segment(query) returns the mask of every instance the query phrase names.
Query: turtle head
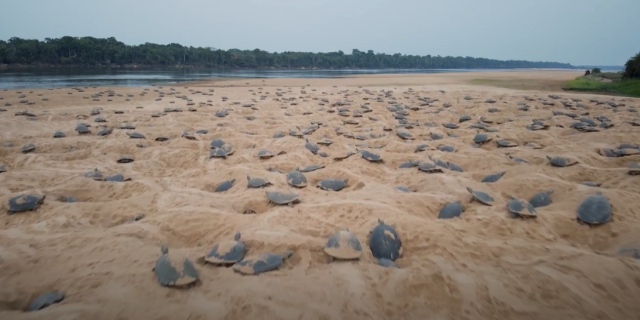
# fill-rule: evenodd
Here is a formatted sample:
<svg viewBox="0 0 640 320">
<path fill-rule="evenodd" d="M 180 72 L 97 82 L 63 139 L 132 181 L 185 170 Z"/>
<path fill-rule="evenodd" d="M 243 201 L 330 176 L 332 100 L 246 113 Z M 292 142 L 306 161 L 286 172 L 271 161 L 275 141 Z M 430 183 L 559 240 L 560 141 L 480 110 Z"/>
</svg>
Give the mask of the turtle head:
<svg viewBox="0 0 640 320">
<path fill-rule="evenodd" d="M 469 188 L 471 187 L 466 187 L 466 188 L 469 193 L 473 193 L 474 192 L 473 189 Z"/>
<path fill-rule="evenodd" d="M 287 250 L 282 256 L 283 259 L 285 260 L 289 258 L 293 255 L 293 251 L 291 250 Z"/>
<path fill-rule="evenodd" d="M 161 252 L 163 255 L 168 254 L 169 250 L 167 245 L 162 245 L 161 248 Z"/>
<path fill-rule="evenodd" d="M 247 175 L 247 181 L 250 181 L 251 180 L 250 176 Z"/>
<path fill-rule="evenodd" d="M 241 233 L 239 232 L 238 232 L 234 235 L 234 239 L 235 241 L 239 241 L 241 237 Z"/>
<path fill-rule="evenodd" d="M 379 218 L 378 218 L 377 222 L 378 220 L 378 224 L 384 224 L 384 221 Z"/>
</svg>

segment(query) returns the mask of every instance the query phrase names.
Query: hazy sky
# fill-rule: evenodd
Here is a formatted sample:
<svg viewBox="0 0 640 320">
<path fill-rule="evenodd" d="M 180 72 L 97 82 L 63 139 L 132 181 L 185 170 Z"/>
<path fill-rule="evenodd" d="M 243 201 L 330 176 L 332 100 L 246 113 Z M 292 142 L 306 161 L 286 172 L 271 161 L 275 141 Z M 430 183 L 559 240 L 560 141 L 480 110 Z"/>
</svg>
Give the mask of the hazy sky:
<svg viewBox="0 0 640 320">
<path fill-rule="evenodd" d="M 33 39 L 56 38 L 67 35 L 74 36 L 113 37 L 127 44 L 140 44 L 146 42 L 165 44 L 171 43 L 227 49 L 261 49 L 269 51 L 300 51 L 325 52 L 341 50 L 349 54 L 353 48 L 393 54 L 442 55 L 566 62 L 576 65 L 623 65 L 627 59 L 640 51 L 640 0 L 225 0 L 7 0 L 0 0 L 0 39 L 7 40 L 13 36 Z"/>
</svg>

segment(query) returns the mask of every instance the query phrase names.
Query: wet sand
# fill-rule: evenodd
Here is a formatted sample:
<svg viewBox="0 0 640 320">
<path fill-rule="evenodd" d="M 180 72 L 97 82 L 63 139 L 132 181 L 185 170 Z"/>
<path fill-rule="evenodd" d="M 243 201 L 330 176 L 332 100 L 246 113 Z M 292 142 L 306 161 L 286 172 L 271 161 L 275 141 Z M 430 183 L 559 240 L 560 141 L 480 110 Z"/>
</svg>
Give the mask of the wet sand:
<svg viewBox="0 0 640 320">
<path fill-rule="evenodd" d="M 47 195 L 43 204 L 33 212 L 0 215 L 0 319 L 599 319 L 635 319 L 640 313 L 640 264 L 632 249 L 640 249 L 640 177 L 626 174 L 629 163 L 640 161 L 640 156 L 605 157 L 598 153 L 599 148 L 615 148 L 622 143 L 640 143 L 640 128 L 628 123 L 639 118 L 640 99 L 534 90 L 518 90 L 473 84 L 472 79 L 493 79 L 497 81 L 548 86 L 578 76 L 581 72 L 543 71 L 410 75 L 361 76 L 337 79 L 246 79 L 134 88 L 122 87 L 0 91 L 1 164 L 8 171 L 0 174 L 0 200 L 5 211 L 10 198 L 23 194 Z M 228 268 L 196 263 L 202 284 L 187 290 L 160 287 L 152 271 L 162 244 L 196 261 L 219 242 L 230 240 L 240 231 L 249 254 L 295 252 L 278 270 L 254 276 L 243 276 Z M 378 266 L 367 244 L 367 235 L 380 219 L 396 228 L 404 247 L 395 269 Z M 328 237 L 346 227 L 358 236 L 364 251 L 359 261 L 329 261 L 323 249 Z M 576 209 L 587 196 L 602 192 L 614 207 L 611 222 L 595 227 L 577 223 Z M 527 199 L 544 190 L 554 190 L 550 206 L 537 208 L 536 219 L 510 218 L 505 205 L 511 196 Z M 459 165 L 465 172 L 428 173 L 398 166 L 410 160 L 429 161 L 429 157 Z M 585 133 L 570 127 L 577 120 L 555 111 L 591 118 L 606 116 L 614 126 Z M 38 295 L 55 290 L 64 291 L 66 300 L 37 312 L 22 312 Z M 287 185 L 286 172 L 316 163 L 325 167 L 305 174 L 309 185 L 300 189 Z M 301 201 L 291 206 L 269 204 L 265 191 L 295 192 Z M 221 138 L 235 151 L 225 159 L 209 158 L 211 140 Z M 437 219 L 443 205 L 458 200 L 466 209 L 458 219 Z M 346 189 L 336 192 L 317 189 L 318 180 L 349 179 Z M 107 177 L 119 173 L 132 180 L 124 182 L 95 181 L 83 175 L 97 168 Z M 370 163 L 357 154 L 338 162 L 334 157 L 364 149 L 382 156 L 383 163 Z M 481 116 L 493 140 L 477 147 L 473 142 Z M 467 187 L 489 193 L 496 200 L 491 207 L 472 200 Z M 561 168 L 550 166 L 546 156 L 564 156 L 578 159 L 577 165 Z M 327 156 L 315 155 L 305 148 L 305 138 L 314 143 L 326 137 L 334 143 L 318 148 Z M 263 189 L 248 189 L 246 176 L 265 178 L 273 184 Z M 398 105 L 406 106 L 402 113 L 412 128 L 399 127 L 398 115 L 387 108 Z M 314 132 L 299 138 L 288 134 L 307 129 L 314 123 L 322 123 Z M 213 192 L 220 183 L 235 178 L 234 186 L 226 192 Z M 505 171 L 504 177 L 493 183 L 480 182 L 486 175 Z M 496 142 L 503 138 L 519 144 L 514 148 L 498 148 Z M 543 121 L 547 130 L 528 130 L 534 118 Z M 74 127 L 84 121 L 92 133 L 80 136 Z M 279 154 L 269 159 L 257 158 L 263 148 Z M 102 125 L 114 129 L 108 136 L 96 136 Z M 134 157 L 133 163 L 117 163 L 123 154 Z M 23 145 L 35 143 L 35 151 L 21 153 Z M 396 132 L 408 132 L 414 140 L 402 140 Z M 131 132 L 142 133 L 147 139 L 130 139 Z M 195 136 L 195 141 L 181 137 L 185 129 Z M 458 123 L 458 129 L 446 129 L 442 123 Z M 56 130 L 64 131 L 66 138 L 52 138 Z M 162 113 L 167 108 L 182 108 L 182 112 Z M 583 185 L 587 181 L 601 183 L 600 188 Z M 452 146 L 455 152 L 442 152 L 440 146 Z M 414 152 L 420 144 L 428 144 L 426 151 Z M 123 123 L 135 126 L 133 130 L 120 129 Z M 471 116 L 471 120 L 459 123 L 461 115 Z M 36 116 L 13 115 L 24 110 Z M 397 187 L 406 186 L 411 192 L 400 192 Z M 100 108 L 99 115 L 90 115 L 93 108 Z M 279 130 L 286 136 L 273 138 Z M 226 117 L 215 116 L 226 109 Z M 96 123 L 97 116 L 108 122 Z"/>
</svg>

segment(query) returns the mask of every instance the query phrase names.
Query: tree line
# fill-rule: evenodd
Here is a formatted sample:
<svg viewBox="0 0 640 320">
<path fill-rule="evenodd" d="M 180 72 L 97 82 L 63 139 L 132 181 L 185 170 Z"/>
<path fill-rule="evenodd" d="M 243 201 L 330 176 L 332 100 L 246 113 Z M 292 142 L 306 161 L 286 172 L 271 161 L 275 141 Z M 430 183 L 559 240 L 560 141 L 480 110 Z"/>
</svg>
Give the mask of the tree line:
<svg viewBox="0 0 640 320">
<path fill-rule="evenodd" d="M 47 38 L 43 41 L 13 37 L 7 41 L 0 40 L 0 64 L 11 66 L 102 66 L 193 67 L 224 68 L 268 68 L 291 69 L 309 68 L 322 69 L 383 69 L 387 68 L 408 69 L 487 69 L 534 68 L 573 68 L 569 63 L 547 62 L 536 62 L 520 60 L 500 60 L 470 57 L 436 56 L 427 56 L 375 53 L 371 49 L 365 52 L 354 48 L 349 55 L 341 51 L 321 53 L 303 52 L 290 52 L 272 53 L 258 49 L 250 50 L 229 49 L 224 50 L 207 47 L 184 46 L 174 43 L 164 45 L 149 43 L 138 45 L 127 45 L 113 38 L 76 37 L 65 36 L 60 38 Z"/>
</svg>

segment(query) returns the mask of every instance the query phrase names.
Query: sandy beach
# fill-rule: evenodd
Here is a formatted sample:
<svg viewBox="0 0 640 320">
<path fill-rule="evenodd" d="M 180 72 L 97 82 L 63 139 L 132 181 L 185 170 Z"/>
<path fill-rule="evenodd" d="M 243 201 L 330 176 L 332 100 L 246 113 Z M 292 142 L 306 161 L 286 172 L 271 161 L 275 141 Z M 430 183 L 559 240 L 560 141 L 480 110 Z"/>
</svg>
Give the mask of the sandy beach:
<svg viewBox="0 0 640 320">
<path fill-rule="evenodd" d="M 44 202 L 34 211 L 0 215 L 0 319 L 239 319 L 496 319 L 639 319 L 640 311 L 640 177 L 627 174 L 629 164 L 640 161 L 640 154 L 605 158 L 598 150 L 640 143 L 640 127 L 629 123 L 639 119 L 640 99 L 550 91 L 558 83 L 579 76 L 582 72 L 558 71 L 505 72 L 364 76 L 335 79 L 242 79 L 132 88 L 122 87 L 28 89 L 0 91 L 0 163 L 7 171 L 0 174 L 0 199 L 3 212 L 9 209 L 9 199 L 23 194 L 46 195 Z M 195 261 L 207 254 L 216 243 L 232 239 L 240 231 L 248 254 L 294 252 L 278 270 L 256 275 L 242 275 L 229 268 L 195 262 L 202 283 L 185 290 L 161 287 L 152 271 L 163 244 Z M 404 249 L 395 269 L 378 266 L 366 241 L 369 232 L 381 220 L 396 228 Z M 362 242 L 363 254 L 358 261 L 329 261 L 323 248 L 329 236 L 346 227 Z M 583 199 L 600 192 L 613 204 L 613 220 L 597 227 L 579 223 L 575 215 Z M 537 208 L 536 218 L 512 218 L 506 209 L 510 197 L 527 199 L 544 190 L 553 190 L 551 205 Z M 443 168 L 441 173 L 421 172 L 417 167 L 399 168 L 408 161 L 427 161 L 431 159 L 458 164 L 464 172 Z M 37 296 L 52 291 L 64 291 L 65 300 L 35 313 L 23 311 Z M 287 172 L 316 164 L 325 167 L 305 174 L 308 186 L 296 189 L 287 183 Z M 265 191 L 295 192 L 300 200 L 291 206 L 270 204 Z M 211 140 L 222 139 L 235 151 L 225 159 L 209 157 Z M 459 218 L 438 219 L 442 206 L 457 199 L 465 209 Z M 348 179 L 342 191 L 328 191 L 315 187 L 322 179 Z M 97 168 L 105 177 L 121 173 L 129 182 L 96 181 L 84 175 Z M 467 188 L 489 193 L 495 200 L 491 207 L 472 200 Z M 358 153 L 339 161 L 334 158 L 365 149 L 381 156 L 383 163 L 369 162 Z M 564 156 L 579 161 L 574 166 L 551 167 L 547 156 Z M 306 139 L 316 143 L 325 137 L 333 142 L 315 154 L 305 148 Z M 595 121 L 593 133 L 571 127 L 582 116 Z M 247 188 L 247 176 L 264 178 L 273 185 L 258 189 Z M 484 132 L 493 139 L 484 145 L 473 144 L 475 134 Z M 505 85 L 505 89 L 471 82 L 479 78 Z M 497 182 L 482 183 L 484 176 L 505 171 Z M 222 182 L 235 179 L 233 186 L 225 192 L 214 192 Z M 74 130 L 79 123 L 88 123 L 91 133 L 82 135 Z M 518 146 L 499 149 L 496 141 L 507 139 Z M 549 125 L 542 130 L 530 130 L 534 119 Z M 266 148 L 276 156 L 261 160 L 257 153 Z M 110 135 L 97 136 L 102 128 L 114 128 Z M 145 135 L 145 140 L 128 137 L 133 131 Z M 34 150 L 23 154 L 22 147 L 33 142 Z M 122 156 L 134 158 L 132 163 L 117 163 Z M 412 140 L 401 139 L 397 133 L 410 133 Z M 63 131 L 65 138 L 53 138 L 55 131 Z M 458 124 L 458 129 L 447 129 L 445 123 Z M 166 108 L 180 108 L 182 112 L 164 112 Z M 524 83 L 535 90 L 517 89 Z M 443 146 L 453 147 L 453 152 L 441 151 Z M 320 125 L 304 135 L 314 122 Z M 471 126 L 481 122 L 486 130 Z M 126 123 L 136 129 L 120 129 Z M 464 114 L 472 120 L 459 122 Z M 185 129 L 194 139 L 182 136 Z"/>
</svg>

